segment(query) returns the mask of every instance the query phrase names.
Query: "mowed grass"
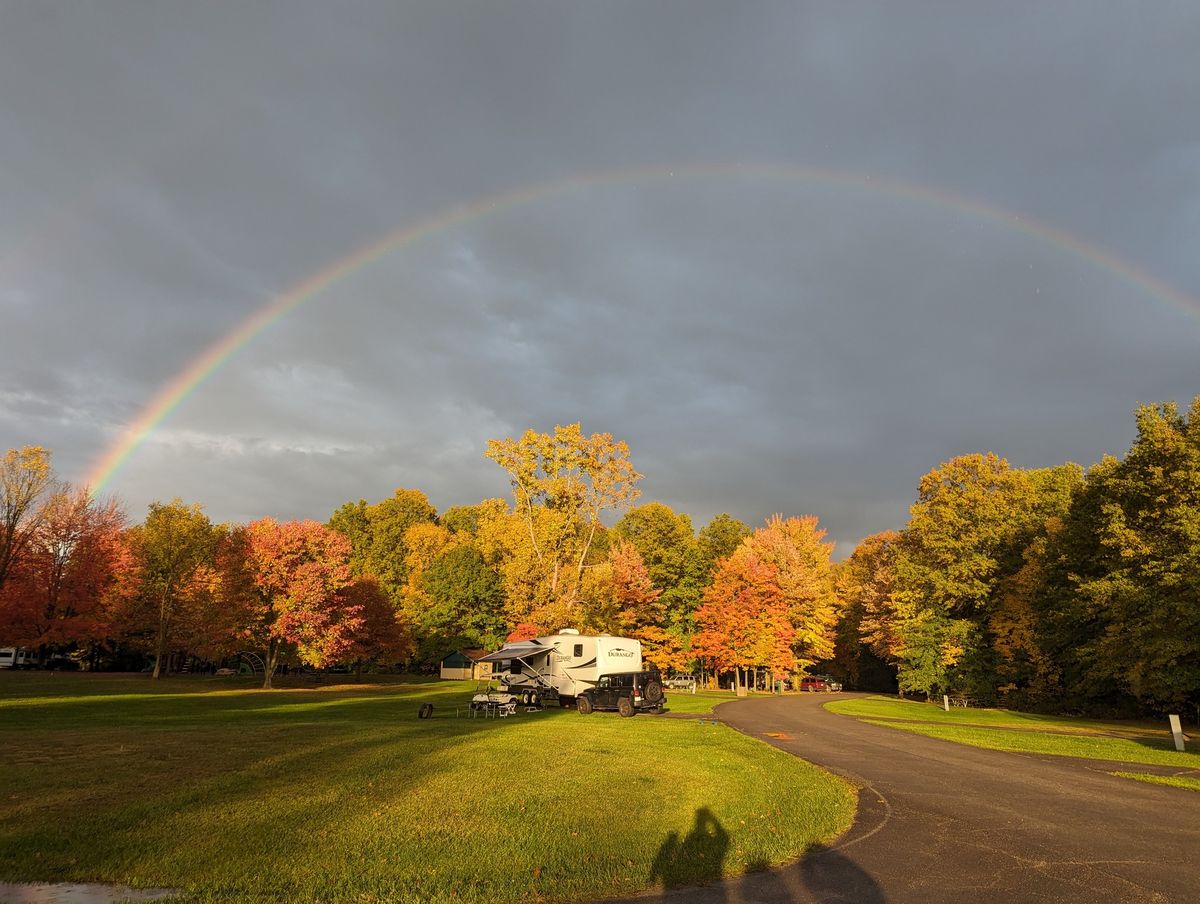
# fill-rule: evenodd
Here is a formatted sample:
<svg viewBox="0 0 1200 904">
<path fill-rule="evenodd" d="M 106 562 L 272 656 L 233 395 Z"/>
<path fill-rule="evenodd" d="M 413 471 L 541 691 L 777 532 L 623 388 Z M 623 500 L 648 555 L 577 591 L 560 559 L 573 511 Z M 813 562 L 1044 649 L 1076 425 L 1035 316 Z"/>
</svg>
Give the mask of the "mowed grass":
<svg viewBox="0 0 1200 904">
<path fill-rule="evenodd" d="M 851 822 L 856 795 L 845 782 L 722 726 L 661 718 L 554 710 L 497 720 L 455 718 L 474 686 L 457 682 L 294 687 L 262 693 L 241 679 L 188 678 L 153 683 L 146 677 L 0 674 L 0 878 L 10 881 L 97 881 L 180 888 L 188 901 L 368 902 L 577 900 L 630 893 L 653 884 L 656 855 L 690 838 L 688 859 L 671 864 L 671 882 L 702 882 L 761 864 L 783 862 L 841 833 Z M 422 702 L 434 703 L 434 719 L 416 719 Z"/>
<path fill-rule="evenodd" d="M 1122 723 L 1028 714 L 995 709 L 981 710 L 953 708 L 948 712 L 935 705 L 876 697 L 831 702 L 825 706 L 830 711 L 859 718 L 869 723 L 977 747 L 1016 752 L 1043 754 L 1141 764 L 1171 766 L 1200 769 L 1200 752 L 1176 752 L 1166 729 L 1156 731 L 1146 723 Z"/>
<path fill-rule="evenodd" d="M 737 699 L 735 694 L 727 691 L 699 690 L 694 694 L 685 690 L 668 688 L 665 692 L 667 697 L 666 708 L 667 712 L 695 714 L 709 714 L 719 704 Z"/>
<path fill-rule="evenodd" d="M 1200 792 L 1200 776 L 1158 775 L 1142 773 L 1118 771 L 1110 774 L 1115 776 L 1132 779 L 1147 783 L 1179 788 Z"/>
</svg>

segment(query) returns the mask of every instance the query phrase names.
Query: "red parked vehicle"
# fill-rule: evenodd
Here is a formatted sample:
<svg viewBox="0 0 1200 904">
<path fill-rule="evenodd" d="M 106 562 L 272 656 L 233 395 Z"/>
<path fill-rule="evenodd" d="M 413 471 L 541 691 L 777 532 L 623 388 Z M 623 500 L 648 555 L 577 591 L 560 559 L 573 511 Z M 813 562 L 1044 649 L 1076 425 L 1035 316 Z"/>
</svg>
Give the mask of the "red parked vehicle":
<svg viewBox="0 0 1200 904">
<path fill-rule="evenodd" d="M 840 692 L 843 688 L 842 683 L 837 679 L 827 676 L 806 676 L 801 679 L 799 687 L 800 691 L 823 692 Z"/>
</svg>

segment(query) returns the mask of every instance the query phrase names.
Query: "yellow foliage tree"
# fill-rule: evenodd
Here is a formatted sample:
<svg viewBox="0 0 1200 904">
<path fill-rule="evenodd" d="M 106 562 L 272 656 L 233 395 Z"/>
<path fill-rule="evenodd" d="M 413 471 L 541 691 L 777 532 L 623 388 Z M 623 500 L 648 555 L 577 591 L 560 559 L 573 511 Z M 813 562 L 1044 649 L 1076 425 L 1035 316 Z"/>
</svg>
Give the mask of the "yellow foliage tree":
<svg viewBox="0 0 1200 904">
<path fill-rule="evenodd" d="M 514 494 L 514 513 L 525 530 L 519 545 L 509 526 L 496 517 L 490 526 L 503 532 L 508 557 L 501 567 L 511 607 L 533 623 L 550 630 L 581 619 L 580 603 L 585 573 L 604 511 L 625 508 L 641 494 L 635 485 L 641 476 L 631 466 L 628 445 L 603 432 L 585 436 L 577 422 L 545 434 L 530 430 L 518 439 L 489 440 L 486 456 L 507 471 Z M 515 594 L 521 590 L 527 594 L 523 601 Z"/>
</svg>

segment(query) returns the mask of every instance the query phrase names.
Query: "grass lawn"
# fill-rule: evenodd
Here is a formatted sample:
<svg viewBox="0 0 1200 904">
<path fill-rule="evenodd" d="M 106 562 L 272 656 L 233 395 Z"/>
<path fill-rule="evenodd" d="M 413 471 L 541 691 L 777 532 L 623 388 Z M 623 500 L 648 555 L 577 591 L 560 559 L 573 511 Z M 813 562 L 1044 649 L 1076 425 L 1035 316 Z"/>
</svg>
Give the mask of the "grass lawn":
<svg viewBox="0 0 1200 904">
<path fill-rule="evenodd" d="M 1136 780 L 1152 784 L 1157 784 L 1196 791 L 1200 791 L 1200 777 L 1169 775 L 1156 775 L 1152 774 L 1120 771 L 1111 773 L 1113 775 Z"/>
<path fill-rule="evenodd" d="M 679 720 L 555 710 L 497 720 L 455 718 L 455 706 L 464 707 L 473 685 L 459 682 L 389 683 L 255 690 L 249 679 L 179 678 L 153 683 L 145 676 L 0 673 L 0 879 L 11 881 L 97 881 L 181 888 L 187 901 L 367 902 L 575 900 L 630 893 L 661 881 L 698 882 L 793 858 L 846 829 L 854 814 L 855 792 L 841 780 L 723 726 Z M 422 702 L 434 703 L 434 719 L 416 719 Z M 691 695 L 668 694 L 672 708 Z"/>
<path fill-rule="evenodd" d="M 879 697 L 830 702 L 825 708 L 833 712 L 857 717 L 870 723 L 973 746 L 1001 750 L 1200 769 L 1200 752 L 1176 752 L 1165 728 L 1156 730 L 1147 723 L 1106 722 L 993 710 L 951 709 L 948 713 L 936 705 Z"/>
<path fill-rule="evenodd" d="M 699 714 L 706 714 L 711 713 L 716 705 L 737 699 L 733 692 L 708 690 L 699 690 L 694 694 L 685 690 L 668 688 L 665 693 L 667 698 L 666 708 L 668 712 Z"/>
</svg>

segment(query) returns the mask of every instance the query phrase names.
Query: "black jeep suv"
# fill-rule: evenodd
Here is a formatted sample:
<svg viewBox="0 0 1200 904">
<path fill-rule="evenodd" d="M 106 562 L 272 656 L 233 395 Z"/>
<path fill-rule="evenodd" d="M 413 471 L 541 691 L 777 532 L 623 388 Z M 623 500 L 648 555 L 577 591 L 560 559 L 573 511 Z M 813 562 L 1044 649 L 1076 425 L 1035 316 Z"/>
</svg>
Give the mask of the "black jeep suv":
<svg viewBox="0 0 1200 904">
<path fill-rule="evenodd" d="M 666 699 L 658 673 L 646 672 L 633 672 L 601 675 L 595 687 L 578 695 L 576 699 L 576 706 L 579 713 L 588 714 L 596 710 L 615 710 L 622 716 L 629 717 L 640 711 L 661 712 Z"/>
</svg>

